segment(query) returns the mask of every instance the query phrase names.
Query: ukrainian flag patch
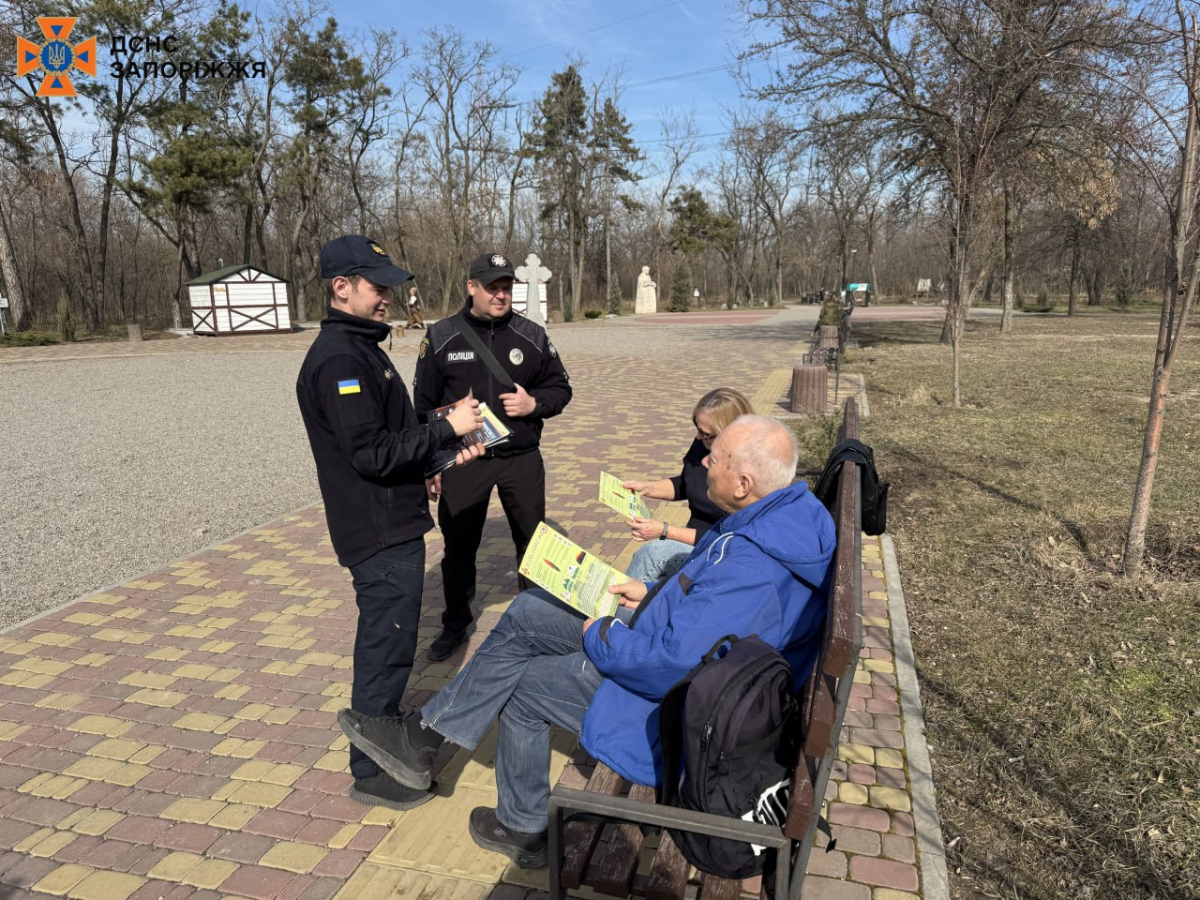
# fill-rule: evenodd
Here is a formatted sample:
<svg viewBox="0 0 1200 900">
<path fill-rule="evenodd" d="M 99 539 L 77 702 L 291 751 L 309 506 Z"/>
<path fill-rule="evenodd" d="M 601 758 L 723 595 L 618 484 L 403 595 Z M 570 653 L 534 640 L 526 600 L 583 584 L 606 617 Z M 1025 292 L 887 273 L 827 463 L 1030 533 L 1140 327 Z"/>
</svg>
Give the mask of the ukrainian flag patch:
<svg viewBox="0 0 1200 900">
<path fill-rule="evenodd" d="M 358 379 L 339 380 L 337 384 L 339 395 L 357 394 L 361 392 L 360 383 Z"/>
</svg>

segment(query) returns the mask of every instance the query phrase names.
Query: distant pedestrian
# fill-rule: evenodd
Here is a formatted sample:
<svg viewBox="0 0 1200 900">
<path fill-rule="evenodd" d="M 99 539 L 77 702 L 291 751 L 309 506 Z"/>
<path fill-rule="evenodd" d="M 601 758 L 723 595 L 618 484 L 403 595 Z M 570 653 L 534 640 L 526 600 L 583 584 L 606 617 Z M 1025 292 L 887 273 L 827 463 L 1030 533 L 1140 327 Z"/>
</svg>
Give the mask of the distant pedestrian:
<svg viewBox="0 0 1200 900">
<path fill-rule="evenodd" d="M 426 327 L 420 312 L 420 303 L 417 290 L 415 286 L 410 288 L 407 303 L 407 312 L 408 316 L 406 328 L 418 328 L 425 329 Z"/>
</svg>

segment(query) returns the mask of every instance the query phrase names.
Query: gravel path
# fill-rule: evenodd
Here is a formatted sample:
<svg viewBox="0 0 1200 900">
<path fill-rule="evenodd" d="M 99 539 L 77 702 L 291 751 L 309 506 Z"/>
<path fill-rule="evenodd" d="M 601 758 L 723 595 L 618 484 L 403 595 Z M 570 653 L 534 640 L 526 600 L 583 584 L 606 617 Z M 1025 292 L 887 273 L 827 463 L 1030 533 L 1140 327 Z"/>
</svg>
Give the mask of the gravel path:
<svg viewBox="0 0 1200 900">
<path fill-rule="evenodd" d="M 0 548 L 0 629 L 86 594 L 137 575 L 319 500 L 314 468 L 294 396 L 294 382 L 307 345 L 292 336 L 281 350 L 241 350 L 237 338 L 225 339 L 215 349 L 210 339 L 186 339 L 164 354 L 161 344 L 142 356 L 6 363 L 0 350 L 0 519 L 4 527 Z M 620 320 L 555 327 L 551 332 L 570 369 L 573 360 L 635 354 L 648 360 L 658 372 L 686 363 L 691 342 L 723 340 L 743 328 L 679 327 Z M 412 335 L 394 343 L 392 357 L 409 385 L 420 337 Z M 787 323 L 814 315 L 809 309 L 785 310 L 771 325 Z M 129 353 L 129 344 L 114 345 L 113 352 Z M 749 348 L 737 341 L 736 353 Z"/>
</svg>

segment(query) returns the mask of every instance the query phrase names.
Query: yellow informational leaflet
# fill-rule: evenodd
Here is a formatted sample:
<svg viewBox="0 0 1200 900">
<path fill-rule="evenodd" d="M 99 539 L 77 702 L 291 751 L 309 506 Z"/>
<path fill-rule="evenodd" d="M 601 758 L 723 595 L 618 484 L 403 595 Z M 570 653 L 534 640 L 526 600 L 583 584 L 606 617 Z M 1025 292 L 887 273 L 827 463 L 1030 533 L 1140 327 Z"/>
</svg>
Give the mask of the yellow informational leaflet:
<svg viewBox="0 0 1200 900">
<path fill-rule="evenodd" d="M 542 522 L 537 528 L 521 561 L 519 572 L 567 604 L 592 618 L 614 615 L 618 605 L 619 596 L 607 592 L 608 587 L 628 581 L 627 576 L 603 562 Z"/>
<path fill-rule="evenodd" d="M 622 480 L 606 472 L 601 472 L 599 482 L 599 500 L 627 518 L 636 517 L 649 518 L 649 510 L 641 495 L 622 487 Z"/>
</svg>

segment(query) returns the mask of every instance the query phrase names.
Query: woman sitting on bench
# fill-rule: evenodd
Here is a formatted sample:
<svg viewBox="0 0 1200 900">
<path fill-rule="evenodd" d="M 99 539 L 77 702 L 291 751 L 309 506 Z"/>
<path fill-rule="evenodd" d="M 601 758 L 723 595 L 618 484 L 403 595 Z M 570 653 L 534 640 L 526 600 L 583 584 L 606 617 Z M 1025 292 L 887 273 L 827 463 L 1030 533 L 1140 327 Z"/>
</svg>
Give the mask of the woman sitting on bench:
<svg viewBox="0 0 1200 900">
<path fill-rule="evenodd" d="M 683 460 L 680 475 L 651 482 L 627 481 L 621 486 L 639 493 L 646 499 L 669 500 L 687 500 L 690 516 L 686 526 L 671 526 L 666 522 L 647 518 L 635 517 L 627 521 L 635 541 L 646 543 L 635 553 L 628 572 L 628 578 L 648 583 L 673 576 L 684 563 L 701 536 L 724 514 L 708 497 L 704 460 L 709 454 L 713 442 L 723 429 L 740 416 L 752 413 L 751 405 L 744 395 L 732 388 L 719 388 L 706 393 L 695 406 L 691 417 L 696 435 Z"/>
</svg>

